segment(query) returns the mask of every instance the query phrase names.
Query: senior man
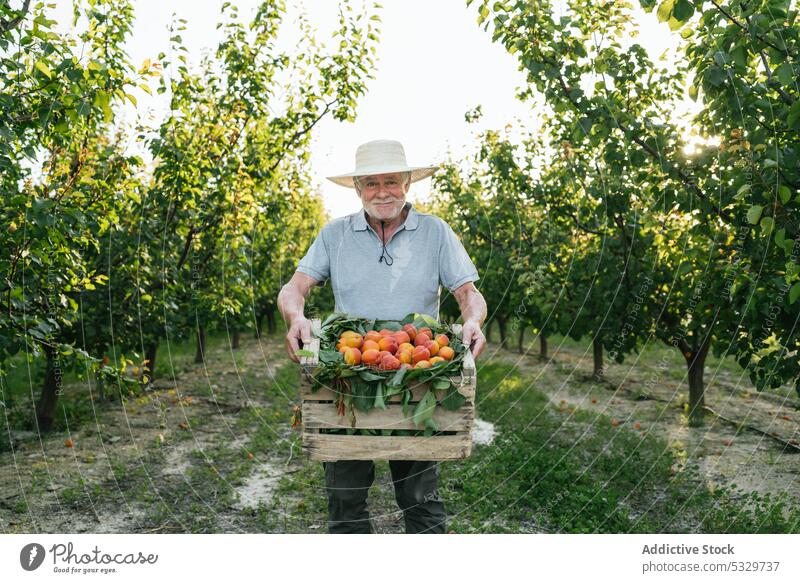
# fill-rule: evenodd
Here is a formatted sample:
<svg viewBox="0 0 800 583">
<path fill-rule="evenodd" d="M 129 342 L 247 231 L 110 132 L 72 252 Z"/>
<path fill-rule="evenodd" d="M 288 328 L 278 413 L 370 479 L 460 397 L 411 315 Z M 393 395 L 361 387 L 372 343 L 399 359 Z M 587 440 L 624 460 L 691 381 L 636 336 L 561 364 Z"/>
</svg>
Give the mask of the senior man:
<svg viewBox="0 0 800 583">
<path fill-rule="evenodd" d="M 311 341 L 311 323 L 304 315 L 304 300 L 312 286 L 331 280 L 335 301 L 335 311 L 371 319 L 400 320 L 409 313 L 425 313 L 439 320 L 440 285 L 444 285 L 457 299 L 463 319 L 462 340 L 477 358 L 487 343 L 481 329 L 486 316 L 486 302 L 473 283 L 479 278 L 476 268 L 450 226 L 440 218 L 419 212 L 406 199 L 411 183 L 428 177 L 438 170 L 437 166 L 408 166 L 402 144 L 392 140 L 377 140 L 360 145 L 356 152 L 356 167 L 353 172 L 328 178 L 337 184 L 355 189 L 364 208 L 353 214 L 332 220 L 324 226 L 298 265 L 296 272 L 279 293 L 278 305 L 288 328 L 286 343 L 290 358 L 298 363 L 297 350 Z M 446 533 L 446 512 L 438 488 L 439 467 L 437 461 L 389 461 L 397 503 L 403 511 L 406 533 Z M 367 493 L 374 480 L 374 462 L 367 460 L 342 460 L 324 463 L 329 517 L 328 524 L 330 533 L 375 533 L 367 508 Z"/>
</svg>

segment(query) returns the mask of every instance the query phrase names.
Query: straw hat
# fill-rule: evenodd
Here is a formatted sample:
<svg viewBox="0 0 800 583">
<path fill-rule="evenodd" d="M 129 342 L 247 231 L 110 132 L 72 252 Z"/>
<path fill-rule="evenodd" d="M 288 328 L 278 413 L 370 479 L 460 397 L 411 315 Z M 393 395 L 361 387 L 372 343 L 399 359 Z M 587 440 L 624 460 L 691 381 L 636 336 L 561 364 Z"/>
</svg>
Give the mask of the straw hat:
<svg viewBox="0 0 800 583">
<path fill-rule="evenodd" d="M 342 186 L 355 188 L 353 177 L 399 172 L 411 172 L 411 183 L 427 178 L 439 170 L 439 166 L 411 166 L 407 164 L 403 146 L 400 142 L 393 140 L 375 140 L 360 145 L 357 149 L 355 170 L 352 172 L 327 178 L 333 182 Z"/>
</svg>

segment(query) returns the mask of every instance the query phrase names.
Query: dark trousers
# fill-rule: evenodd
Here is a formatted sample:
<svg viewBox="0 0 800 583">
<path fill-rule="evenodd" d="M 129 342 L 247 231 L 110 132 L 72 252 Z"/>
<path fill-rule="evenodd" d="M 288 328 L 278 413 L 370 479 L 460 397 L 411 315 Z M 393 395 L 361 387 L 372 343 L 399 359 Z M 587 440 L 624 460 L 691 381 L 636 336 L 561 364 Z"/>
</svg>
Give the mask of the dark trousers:
<svg viewBox="0 0 800 583">
<path fill-rule="evenodd" d="M 395 490 L 395 498 L 404 515 L 406 533 L 446 533 L 446 515 L 443 501 L 438 492 L 439 465 L 434 461 L 390 461 L 389 465 Z M 370 517 L 367 507 L 368 491 L 374 480 L 374 462 L 369 460 L 342 460 L 334 462 L 323 462 L 325 473 L 329 517 L 328 524 L 330 533 L 376 533 Z"/>
</svg>

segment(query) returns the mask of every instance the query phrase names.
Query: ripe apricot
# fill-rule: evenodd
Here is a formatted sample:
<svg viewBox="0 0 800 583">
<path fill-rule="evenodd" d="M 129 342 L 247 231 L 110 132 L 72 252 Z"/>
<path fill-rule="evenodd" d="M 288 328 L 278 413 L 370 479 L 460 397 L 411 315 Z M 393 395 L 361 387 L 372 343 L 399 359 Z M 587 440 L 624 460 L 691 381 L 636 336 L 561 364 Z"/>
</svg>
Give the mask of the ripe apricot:
<svg viewBox="0 0 800 583">
<path fill-rule="evenodd" d="M 447 335 L 445 334 L 439 334 L 435 336 L 434 340 L 438 343 L 440 347 L 449 345 L 449 339 Z"/>
<path fill-rule="evenodd" d="M 396 358 L 392 355 L 387 355 L 382 358 L 380 367 L 386 370 L 396 370 L 400 368 L 401 362 Z"/>
<path fill-rule="evenodd" d="M 432 330 L 428 327 L 421 327 L 423 328 L 419 328 L 418 333 L 425 334 L 430 338 L 428 339 L 432 339 L 434 335 L 433 336 Z"/>
<path fill-rule="evenodd" d="M 439 344 L 435 341 L 432 340 L 425 344 L 425 346 L 430 352 L 431 356 L 433 356 L 437 354 L 439 350 Z"/>
<path fill-rule="evenodd" d="M 365 340 L 362 347 L 361 346 L 362 351 L 373 349 L 380 351 L 379 343 L 377 341 L 371 340 Z"/>
<path fill-rule="evenodd" d="M 363 339 L 360 335 L 356 334 L 355 335 L 351 335 L 342 338 L 342 343 L 349 347 L 360 348 L 363 344 Z"/>
<path fill-rule="evenodd" d="M 429 368 L 433 365 L 427 360 L 421 360 L 415 364 L 415 368 Z"/>
<path fill-rule="evenodd" d="M 454 350 L 449 346 L 445 345 L 440 348 L 437 355 L 443 358 L 448 361 L 453 359 L 455 354 Z"/>
<path fill-rule="evenodd" d="M 361 359 L 364 364 L 375 365 L 380 361 L 381 357 L 380 352 L 374 349 L 370 349 L 363 352 Z"/>
<path fill-rule="evenodd" d="M 421 361 L 430 359 L 430 353 L 428 349 L 424 347 L 417 347 L 412 354 L 412 362 L 415 364 Z"/>
<path fill-rule="evenodd" d="M 341 333 L 340 338 L 344 338 L 350 336 L 359 336 L 359 333 L 355 331 L 351 330 L 348 330 Z"/>
<path fill-rule="evenodd" d="M 419 332 L 414 339 L 414 344 L 417 346 L 423 346 L 428 342 L 431 340 L 430 336 L 421 332 Z"/>
<path fill-rule="evenodd" d="M 344 354 L 344 359 L 346 364 L 350 366 L 354 366 L 360 364 L 362 360 L 362 354 L 359 349 L 354 347 L 349 347 Z"/>
<path fill-rule="evenodd" d="M 410 340 L 412 340 L 413 341 L 417 333 L 417 329 L 414 325 L 409 323 L 410 324 L 405 324 L 402 328 L 402 330 L 406 332 L 409 336 Z"/>
<path fill-rule="evenodd" d="M 408 342 L 407 342 L 400 344 L 398 347 L 398 352 L 405 350 L 409 350 L 413 351 L 415 347 L 414 345 Z"/>
<path fill-rule="evenodd" d="M 364 336 L 364 340 L 366 341 L 370 340 L 375 342 L 377 343 L 381 338 L 382 337 L 379 332 L 373 330 L 369 330 Z"/>
<path fill-rule="evenodd" d="M 379 334 L 382 336 L 392 336 L 394 333 L 394 331 L 384 328 L 379 331 Z"/>
<path fill-rule="evenodd" d="M 413 352 L 410 350 L 404 350 L 402 351 L 398 351 L 397 356 L 401 363 L 411 363 L 412 361 Z"/>
<path fill-rule="evenodd" d="M 407 343 L 409 343 L 411 340 L 410 336 L 404 331 L 400 330 L 402 331 L 395 332 L 393 336 L 397 340 L 398 344 Z"/>
<path fill-rule="evenodd" d="M 384 350 L 392 353 L 393 354 L 397 351 L 399 343 L 391 336 L 384 336 L 379 342 L 379 347 L 382 351 Z"/>
<path fill-rule="evenodd" d="M 381 350 L 380 352 L 380 356 L 381 360 L 385 355 L 394 355 L 390 352 L 385 350 Z"/>
<path fill-rule="evenodd" d="M 340 343 L 337 344 L 336 347 L 339 352 L 343 353 L 349 348 L 347 345 L 340 342 Z"/>
<path fill-rule="evenodd" d="M 430 362 L 432 366 L 440 362 L 446 362 L 445 359 L 439 356 L 434 356 L 432 357 L 431 357 L 429 362 Z"/>
</svg>

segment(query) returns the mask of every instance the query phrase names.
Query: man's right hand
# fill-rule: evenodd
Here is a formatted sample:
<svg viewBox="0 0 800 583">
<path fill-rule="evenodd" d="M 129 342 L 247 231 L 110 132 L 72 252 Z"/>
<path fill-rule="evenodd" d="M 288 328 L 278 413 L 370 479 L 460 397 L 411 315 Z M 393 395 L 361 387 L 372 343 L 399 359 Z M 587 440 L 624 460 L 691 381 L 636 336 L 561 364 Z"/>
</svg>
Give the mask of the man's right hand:
<svg viewBox="0 0 800 583">
<path fill-rule="evenodd" d="M 311 341 L 312 337 L 312 332 L 311 321 L 304 317 L 299 317 L 293 321 L 286 335 L 286 341 L 287 351 L 292 361 L 299 363 L 300 361 L 299 357 L 295 352 L 301 348 L 299 343 L 302 342 L 303 348 L 307 348 Z"/>
</svg>

